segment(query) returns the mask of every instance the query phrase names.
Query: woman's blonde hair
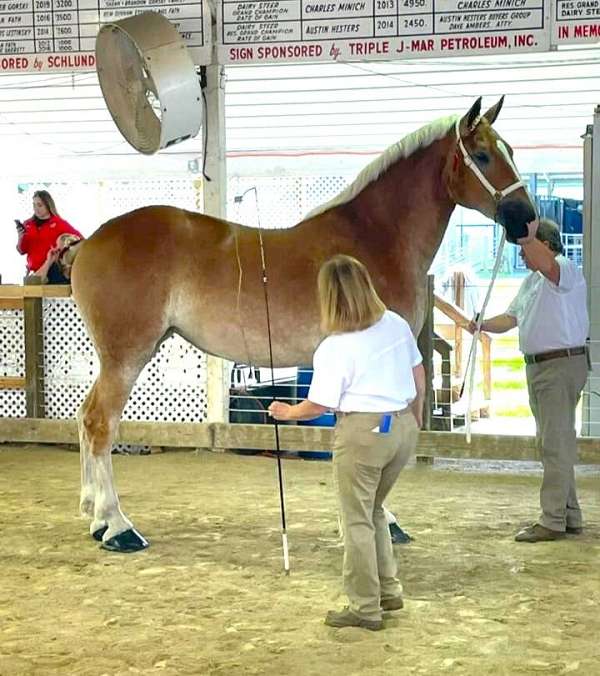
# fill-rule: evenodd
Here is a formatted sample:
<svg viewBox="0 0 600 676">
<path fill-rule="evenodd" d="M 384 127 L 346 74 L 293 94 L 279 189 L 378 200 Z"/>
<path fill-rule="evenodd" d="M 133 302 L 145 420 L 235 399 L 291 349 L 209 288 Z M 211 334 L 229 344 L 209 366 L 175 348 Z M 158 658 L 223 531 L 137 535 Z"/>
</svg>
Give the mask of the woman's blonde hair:
<svg viewBox="0 0 600 676">
<path fill-rule="evenodd" d="M 318 274 L 318 289 L 321 319 L 321 329 L 326 334 L 349 332 L 365 329 L 380 320 L 386 308 L 374 288 L 368 270 L 360 261 L 348 255 L 338 254 L 323 263 Z"/>
</svg>

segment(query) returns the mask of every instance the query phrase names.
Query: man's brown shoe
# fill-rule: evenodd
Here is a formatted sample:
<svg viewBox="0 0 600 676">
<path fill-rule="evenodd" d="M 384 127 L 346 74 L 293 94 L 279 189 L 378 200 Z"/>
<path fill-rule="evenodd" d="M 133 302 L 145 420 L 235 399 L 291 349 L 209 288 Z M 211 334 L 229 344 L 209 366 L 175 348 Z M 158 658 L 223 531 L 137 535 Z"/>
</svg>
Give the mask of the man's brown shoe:
<svg viewBox="0 0 600 676">
<path fill-rule="evenodd" d="M 578 527 L 566 526 L 566 533 L 568 534 L 575 535 L 579 535 L 583 533 L 583 527 Z"/>
<path fill-rule="evenodd" d="M 380 604 L 382 611 L 390 611 L 399 610 L 404 607 L 403 598 L 400 594 L 397 596 L 384 599 L 381 599 Z"/>
<path fill-rule="evenodd" d="M 523 529 L 515 537 L 515 541 L 533 543 L 547 541 L 553 541 L 561 539 L 565 537 L 565 532 L 553 530 L 549 529 L 538 523 L 536 523 Z"/>
<path fill-rule="evenodd" d="M 345 607 L 341 612 L 331 611 L 328 612 L 324 623 L 329 626 L 338 628 L 353 627 L 358 627 L 367 629 L 373 631 L 377 631 L 383 629 L 383 622 L 381 619 L 377 620 L 371 620 L 362 618 L 353 613 L 349 607 Z"/>
</svg>

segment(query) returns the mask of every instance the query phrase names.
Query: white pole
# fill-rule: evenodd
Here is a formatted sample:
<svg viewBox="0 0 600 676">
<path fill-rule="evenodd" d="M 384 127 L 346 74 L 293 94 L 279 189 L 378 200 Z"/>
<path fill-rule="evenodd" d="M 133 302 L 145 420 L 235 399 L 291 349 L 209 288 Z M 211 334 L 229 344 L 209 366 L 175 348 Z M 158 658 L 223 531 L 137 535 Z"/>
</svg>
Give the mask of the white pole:
<svg viewBox="0 0 600 676">
<path fill-rule="evenodd" d="M 476 321 L 476 328 L 473 337 L 473 343 L 471 353 L 471 357 L 466 369 L 470 369 L 467 399 L 467 409 L 465 418 L 466 426 L 466 440 L 469 445 L 471 442 L 471 414 L 474 383 L 477 348 L 481 326 L 485 313 L 502 259 L 502 255 L 506 237 L 506 231 L 502 227 L 502 233 L 492 274 L 483 304 Z"/>
<path fill-rule="evenodd" d="M 584 203 L 583 226 L 583 270 L 587 285 L 590 324 L 589 343 L 591 369 L 583 395 L 582 418 L 582 427 L 581 434 L 587 436 L 600 436 L 600 408 L 597 393 L 600 389 L 600 296 L 597 292 L 600 288 L 600 267 L 597 263 L 600 253 L 600 105 L 594 111 L 593 124 L 588 126 L 584 141 Z"/>
<path fill-rule="evenodd" d="M 226 159 L 225 110 L 225 86 L 224 67 L 219 65 L 206 66 L 206 86 L 205 90 L 206 108 L 202 131 L 205 142 L 205 155 L 202 159 L 203 169 L 202 187 L 203 191 L 203 212 L 217 218 L 226 218 L 226 202 L 227 182 Z M 207 361 L 207 398 L 208 406 L 207 417 L 209 423 L 228 423 L 229 396 L 229 369 L 227 361 L 208 354 Z"/>
</svg>

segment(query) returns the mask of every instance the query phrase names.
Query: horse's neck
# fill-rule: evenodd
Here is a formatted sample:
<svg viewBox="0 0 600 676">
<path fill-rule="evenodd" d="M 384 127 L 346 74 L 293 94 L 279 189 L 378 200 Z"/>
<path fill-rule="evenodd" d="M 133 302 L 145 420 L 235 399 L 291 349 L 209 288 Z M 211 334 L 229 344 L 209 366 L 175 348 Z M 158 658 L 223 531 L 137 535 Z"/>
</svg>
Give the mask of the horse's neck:
<svg viewBox="0 0 600 676">
<path fill-rule="evenodd" d="M 448 154 L 452 140 L 447 136 L 417 151 L 408 157 L 397 161 L 383 174 L 356 197 L 353 206 L 357 213 L 364 216 L 363 223 L 368 223 L 370 228 L 389 232 L 390 240 L 397 244 L 392 249 L 404 258 L 407 251 L 417 258 L 420 268 L 427 271 L 441 242 L 455 204 L 448 192 L 444 178 Z"/>
</svg>

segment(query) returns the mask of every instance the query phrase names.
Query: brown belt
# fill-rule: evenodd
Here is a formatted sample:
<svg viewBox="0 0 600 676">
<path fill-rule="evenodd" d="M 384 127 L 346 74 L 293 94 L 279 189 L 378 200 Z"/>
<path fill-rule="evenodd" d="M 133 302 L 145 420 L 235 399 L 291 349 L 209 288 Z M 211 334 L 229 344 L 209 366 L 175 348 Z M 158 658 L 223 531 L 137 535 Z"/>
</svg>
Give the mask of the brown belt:
<svg viewBox="0 0 600 676">
<path fill-rule="evenodd" d="M 586 353 L 586 346 L 578 346 L 578 347 L 558 349 L 536 354 L 525 354 L 524 359 L 526 364 L 531 364 L 538 363 L 552 359 L 582 355 Z"/>
<path fill-rule="evenodd" d="M 388 414 L 397 417 L 399 417 L 413 411 L 410 405 L 404 409 L 396 411 L 380 412 L 358 412 L 354 411 L 350 412 L 335 411 L 336 417 L 343 417 L 351 415 L 384 415 Z"/>
</svg>

